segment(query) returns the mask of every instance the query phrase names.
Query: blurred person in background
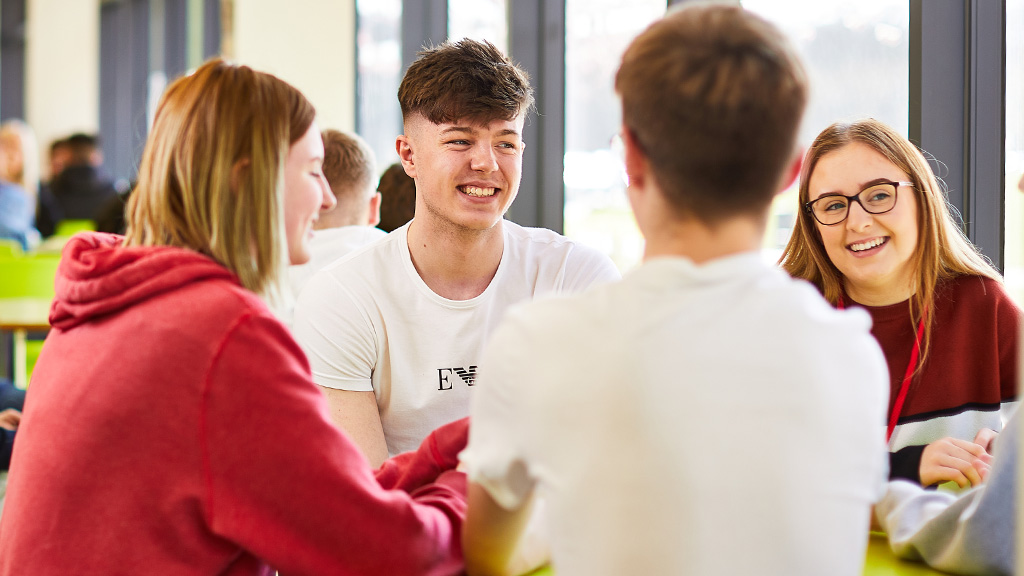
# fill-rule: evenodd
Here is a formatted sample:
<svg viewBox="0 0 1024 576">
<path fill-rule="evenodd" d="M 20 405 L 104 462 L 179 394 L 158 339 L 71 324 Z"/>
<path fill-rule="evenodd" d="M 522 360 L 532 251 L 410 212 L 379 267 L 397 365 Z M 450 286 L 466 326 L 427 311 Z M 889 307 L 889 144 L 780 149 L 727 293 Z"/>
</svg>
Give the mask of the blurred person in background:
<svg viewBox="0 0 1024 576">
<path fill-rule="evenodd" d="M 42 191 L 37 218 L 37 227 L 44 236 L 51 236 L 55 232 L 57 224 L 63 220 L 89 220 L 96 221 L 105 205 L 119 196 L 113 180 L 102 172 L 103 155 L 99 148 L 99 139 L 95 136 L 82 133 L 70 135 L 64 142 L 67 156 L 67 163 L 59 173 L 54 175 L 49 186 Z"/>
<path fill-rule="evenodd" d="M 313 227 L 313 237 L 310 242 L 311 257 L 308 263 L 291 266 L 288 271 L 293 292 L 296 296 L 312 274 L 358 248 L 384 237 L 386 233 L 374 227 L 379 222 L 381 195 L 374 189 L 375 159 L 372 151 L 363 139 L 356 135 L 329 129 L 321 133 L 325 149 L 323 172 L 331 191 L 336 199 L 336 206 L 321 211 Z"/>
<path fill-rule="evenodd" d="M 11 119 L 0 124 L 0 146 L 7 156 L 7 161 L 0 173 L 0 179 L 17 185 L 23 189 L 34 205 L 40 183 L 39 164 L 36 139 L 33 130 L 21 120 Z"/>
<path fill-rule="evenodd" d="M 386 232 L 390 232 L 406 224 L 413 218 L 416 198 L 415 180 L 406 174 L 405 170 L 399 162 L 388 167 L 382 175 L 379 182 L 377 190 L 381 194 L 380 221 L 377 227 Z"/>
<path fill-rule="evenodd" d="M 32 155 L 26 153 L 21 144 L 30 140 L 35 143 L 31 133 L 23 123 L 11 120 L 0 126 L 0 238 L 16 241 L 23 250 L 28 250 L 39 244 L 40 234 L 33 226 L 35 205 L 34 192 L 38 183 L 34 184 L 31 192 L 22 186 L 26 179 L 26 173 L 35 174 L 31 160 Z"/>
</svg>

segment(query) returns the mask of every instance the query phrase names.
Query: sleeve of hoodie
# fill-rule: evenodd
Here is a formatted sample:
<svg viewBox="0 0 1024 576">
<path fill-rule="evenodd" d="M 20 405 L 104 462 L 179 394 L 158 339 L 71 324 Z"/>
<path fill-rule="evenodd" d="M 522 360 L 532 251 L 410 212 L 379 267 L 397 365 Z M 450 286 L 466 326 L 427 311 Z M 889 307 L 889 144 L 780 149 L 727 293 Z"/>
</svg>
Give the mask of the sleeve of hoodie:
<svg viewBox="0 0 1024 576">
<path fill-rule="evenodd" d="M 458 573 L 462 567 L 460 533 L 465 513 L 465 475 L 448 470 L 416 481 L 416 486 L 395 481 L 396 486 L 413 488 L 409 491 L 383 489 L 359 449 L 330 422 L 327 407 L 318 388 L 310 381 L 308 365 L 300 349 L 281 324 L 267 314 L 246 314 L 228 332 L 212 365 L 205 391 L 203 449 L 208 496 L 204 508 L 211 529 L 287 574 L 411 574 L 434 575 Z"/>
<path fill-rule="evenodd" d="M 985 483 L 959 495 L 942 491 L 926 490 L 917 485 L 903 481 L 890 482 L 887 493 L 874 509 L 880 524 L 888 534 L 892 550 L 899 557 L 923 561 L 941 570 L 961 574 L 1012 574 L 1014 564 L 1016 473 L 1020 436 L 1020 417 L 1015 416 L 998 438 L 993 466 Z"/>
</svg>

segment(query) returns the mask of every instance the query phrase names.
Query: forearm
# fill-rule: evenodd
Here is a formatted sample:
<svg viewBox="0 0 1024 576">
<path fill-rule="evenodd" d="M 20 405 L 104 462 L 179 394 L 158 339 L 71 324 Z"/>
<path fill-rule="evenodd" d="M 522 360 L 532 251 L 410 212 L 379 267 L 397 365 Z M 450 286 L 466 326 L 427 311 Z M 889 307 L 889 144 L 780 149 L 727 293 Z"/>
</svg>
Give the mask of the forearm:
<svg viewBox="0 0 1024 576">
<path fill-rule="evenodd" d="M 463 550 L 465 558 L 467 575 L 472 576 L 514 576 L 512 564 L 513 556 L 530 515 L 530 502 L 525 502 L 519 508 L 508 510 L 499 505 L 481 485 L 471 482 L 469 489 L 469 505 L 463 537 Z"/>
</svg>

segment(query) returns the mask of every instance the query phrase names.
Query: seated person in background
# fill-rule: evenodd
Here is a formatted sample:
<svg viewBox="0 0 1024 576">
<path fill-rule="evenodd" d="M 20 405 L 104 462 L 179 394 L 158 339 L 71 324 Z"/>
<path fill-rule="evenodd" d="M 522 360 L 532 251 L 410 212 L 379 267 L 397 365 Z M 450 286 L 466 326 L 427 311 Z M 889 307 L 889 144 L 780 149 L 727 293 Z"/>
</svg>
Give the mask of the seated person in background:
<svg viewBox="0 0 1024 576">
<path fill-rule="evenodd" d="M 892 550 L 899 557 L 923 561 L 945 572 L 974 575 L 1010 575 L 1014 573 L 1017 510 L 1020 486 L 1017 473 L 1021 438 L 1021 417 L 1019 411 L 1011 417 L 992 450 L 994 455 L 987 477 L 982 484 L 958 495 L 939 490 L 926 490 L 916 484 L 903 480 L 890 482 L 888 491 L 874 509 L 880 527 L 887 533 Z"/>
<path fill-rule="evenodd" d="M 387 457 L 417 446 L 431 429 L 466 416 L 483 344 L 507 307 L 545 293 L 582 290 L 596 283 L 620 277 L 610 259 L 549 230 L 523 227 L 502 218 L 517 194 L 521 177 L 524 121 L 533 101 L 526 74 L 489 43 L 463 39 L 425 50 L 406 72 L 398 92 L 404 120 L 404 134 L 397 137 L 396 147 L 406 172 L 416 180 L 416 218 L 375 244 L 321 270 L 309 281 L 296 302 L 294 332 L 311 362 L 315 382 L 323 386 L 334 421 L 352 436 L 375 466 Z"/>
<path fill-rule="evenodd" d="M 506 564 L 535 494 L 543 494 L 554 569 L 558 576 L 643 574 L 849 576 L 862 574 L 872 504 L 882 493 L 886 469 L 881 421 L 886 401 L 885 363 L 863 311 L 835 312 L 812 287 L 765 263 L 759 253 L 772 199 L 794 179 L 800 163 L 797 135 L 807 96 L 807 77 L 794 49 L 776 27 L 737 6 L 698 4 L 671 12 L 639 35 L 626 50 L 614 84 L 621 98 L 628 199 L 646 241 L 643 264 L 620 281 L 583 294 L 530 303 L 511 309 L 486 346 L 472 408 L 469 446 L 461 457 L 471 481 L 464 547 L 469 575 L 514 573 Z"/>
<path fill-rule="evenodd" d="M 0 378 L 0 471 L 6 471 L 9 467 L 13 444 L 25 399 L 25 390 L 18 389 L 8 380 Z M 3 494 L 0 490 L 0 504 L 2 504 Z"/>
<path fill-rule="evenodd" d="M 49 336 L 36 364 L 14 450 L 5 509 L 0 522 L 0 575 L 70 574 L 251 575 L 279 572 L 284 574 L 447 575 L 461 570 L 460 531 L 465 508 L 465 475 L 453 469 L 465 436 L 465 419 L 436 431 L 420 450 L 389 461 L 375 476 L 357 447 L 330 422 L 323 396 L 311 380 L 305 355 L 265 303 L 281 292 L 285 260 L 297 264 L 309 259 L 308 234 L 319 210 L 335 203 L 322 175 L 323 146 L 311 103 L 293 87 L 270 75 L 214 60 L 170 84 L 158 104 L 129 209 L 128 235 L 79 233 L 69 241 L 61 258 Z"/>
<path fill-rule="evenodd" d="M 36 246 L 40 240 L 40 234 L 33 226 L 34 208 L 33 203 L 28 193 L 20 186 L 13 182 L 7 181 L 0 177 L 0 239 L 7 239 L 16 241 L 23 250 L 28 250 Z M 7 147 L 0 146 L 0 175 L 7 174 L 11 171 L 9 164 L 17 161 Z"/>
<path fill-rule="evenodd" d="M 60 220 L 96 220 L 102 208 L 110 201 L 118 197 L 118 192 L 112 180 L 102 173 L 101 167 L 103 159 L 97 137 L 79 133 L 68 137 L 65 142 L 68 154 L 67 164 L 61 172 L 52 178 L 49 186 L 42 191 L 37 218 L 37 226 L 44 236 L 52 236 Z"/>
<path fill-rule="evenodd" d="M 311 275 L 325 266 L 358 248 L 384 237 L 386 233 L 374 227 L 380 220 L 381 195 L 374 190 L 375 163 L 372 150 L 359 136 L 334 130 L 323 130 L 322 135 L 325 150 L 323 172 L 331 191 L 337 200 L 332 208 L 320 211 L 318 219 L 313 224 L 313 237 L 310 242 L 311 257 L 308 263 L 289 267 L 289 275 L 293 293 L 297 295 Z"/>
<path fill-rule="evenodd" d="M 38 190 L 40 185 L 39 164 L 39 158 L 35 134 L 29 125 L 18 119 L 9 119 L 0 124 L 0 148 L 8 157 L 7 163 L 2 168 L 0 172 L 0 179 L 15 184 L 23 189 L 28 197 L 34 210 Z"/>
<path fill-rule="evenodd" d="M 0 511 L 1 513 L 6 492 L 7 476 L 6 472 L 9 468 L 13 447 L 21 417 L 21 411 L 24 405 L 25 391 L 17 388 L 8 380 L 0 378 Z"/>
<path fill-rule="evenodd" d="M 128 200 L 135 188 L 133 183 L 126 192 L 108 200 L 99 210 L 95 222 L 97 231 L 123 235 L 125 234 L 127 226 L 125 215 L 125 211 Z"/>
<path fill-rule="evenodd" d="M 403 166 L 398 162 L 388 167 L 381 176 L 377 190 L 382 196 L 380 212 L 381 216 L 377 227 L 386 232 L 390 232 L 408 223 L 413 217 L 415 209 L 416 184 L 414 179 L 407 175 Z"/>
<path fill-rule="evenodd" d="M 873 316 L 872 330 L 887 358 L 890 381 L 887 438 L 890 454 L 890 477 L 907 479 L 927 486 L 950 481 L 962 487 L 978 484 L 985 476 L 989 459 L 983 438 L 998 430 L 1016 405 L 1020 311 L 1004 290 L 997 270 L 970 244 L 949 212 L 945 195 L 923 154 L 903 136 L 883 123 L 870 119 L 849 124 L 835 123 L 817 136 L 806 154 L 799 189 L 800 214 L 780 263 L 793 276 L 811 281 L 834 306 L 863 308 Z"/>
<path fill-rule="evenodd" d="M 44 213 L 59 214 L 60 210 L 50 190 L 51 184 L 67 165 L 71 158 L 71 153 L 66 138 L 57 138 L 50 143 L 48 157 L 48 180 L 40 183 L 39 195 L 36 201 L 36 214 Z"/>
</svg>

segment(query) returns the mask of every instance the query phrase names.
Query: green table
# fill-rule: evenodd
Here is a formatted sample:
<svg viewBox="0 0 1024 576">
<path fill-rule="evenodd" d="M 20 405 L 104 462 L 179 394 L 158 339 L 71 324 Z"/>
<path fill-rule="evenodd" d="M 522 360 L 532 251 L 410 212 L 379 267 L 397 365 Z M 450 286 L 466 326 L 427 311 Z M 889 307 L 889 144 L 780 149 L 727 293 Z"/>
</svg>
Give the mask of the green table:
<svg viewBox="0 0 1024 576">
<path fill-rule="evenodd" d="M 892 554 L 884 535 L 872 534 L 869 540 L 863 576 L 918 576 L 941 575 L 945 573 L 934 570 L 921 563 L 900 560 Z M 545 566 L 530 573 L 525 576 L 555 576 L 554 572 L 550 566 Z"/>
</svg>

